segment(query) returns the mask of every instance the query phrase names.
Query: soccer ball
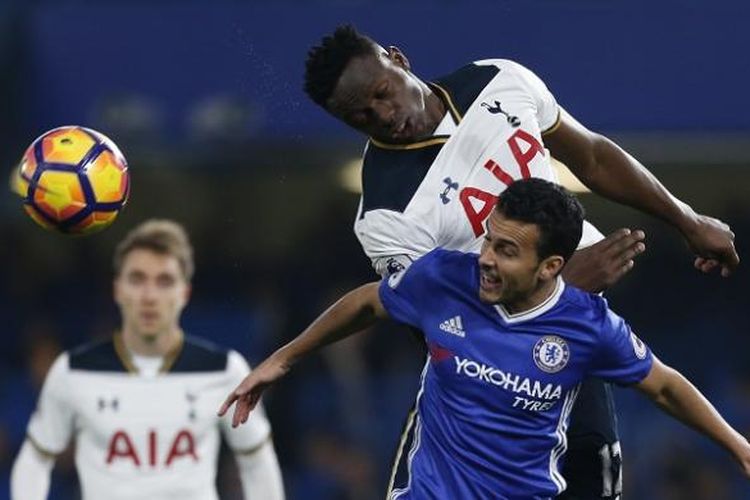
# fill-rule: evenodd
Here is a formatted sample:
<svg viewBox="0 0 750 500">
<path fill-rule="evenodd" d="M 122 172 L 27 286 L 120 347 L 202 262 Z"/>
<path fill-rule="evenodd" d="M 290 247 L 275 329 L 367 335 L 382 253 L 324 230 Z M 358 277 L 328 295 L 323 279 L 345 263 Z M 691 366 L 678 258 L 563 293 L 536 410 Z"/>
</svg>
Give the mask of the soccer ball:
<svg viewBox="0 0 750 500">
<path fill-rule="evenodd" d="M 104 229 L 112 223 L 127 201 L 130 186 L 127 162 L 118 147 L 106 136 L 93 130 L 78 126 L 65 126 L 48 131 L 36 139 L 27 149 L 11 179 L 11 188 L 23 198 L 25 210 L 36 223 L 45 228 L 69 234 L 88 234 Z"/>
</svg>

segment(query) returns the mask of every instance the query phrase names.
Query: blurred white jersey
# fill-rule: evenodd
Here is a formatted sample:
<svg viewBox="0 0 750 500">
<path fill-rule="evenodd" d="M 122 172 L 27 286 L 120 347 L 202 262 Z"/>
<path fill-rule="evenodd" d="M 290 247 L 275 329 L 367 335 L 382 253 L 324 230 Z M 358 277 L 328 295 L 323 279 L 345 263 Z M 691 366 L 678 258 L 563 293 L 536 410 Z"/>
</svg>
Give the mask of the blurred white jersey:
<svg viewBox="0 0 750 500">
<path fill-rule="evenodd" d="M 215 413 L 225 396 L 234 389 L 250 370 L 240 353 L 220 349 L 202 341 L 186 338 L 178 350 L 166 357 L 160 373 L 149 376 L 137 374 L 119 335 L 112 340 L 82 347 L 60 355 L 48 373 L 37 407 L 28 426 L 28 437 L 34 446 L 47 453 L 56 454 L 64 450 L 73 437 L 76 443 L 75 460 L 84 499 L 150 499 L 210 500 L 218 498 L 215 485 L 221 431 L 232 449 L 239 453 L 256 449 L 270 438 L 270 426 L 262 409 L 252 413 L 246 425 L 232 430 L 230 417 L 219 419 Z"/>
<path fill-rule="evenodd" d="M 554 130 L 559 120 L 560 110 L 554 97 L 539 78 L 529 70 L 513 61 L 494 59 L 472 63 L 429 85 L 446 105 L 448 112 L 431 137 L 416 143 L 404 145 L 385 144 L 370 138 L 364 154 L 362 177 L 363 191 L 354 230 L 378 274 L 386 275 L 399 270 L 436 247 L 477 253 L 481 246 L 485 220 L 491 212 L 499 194 L 514 180 L 531 177 L 557 182 L 549 153 L 543 146 L 542 134 Z M 586 221 L 579 248 L 591 245 L 603 237 L 596 229 Z"/>
</svg>

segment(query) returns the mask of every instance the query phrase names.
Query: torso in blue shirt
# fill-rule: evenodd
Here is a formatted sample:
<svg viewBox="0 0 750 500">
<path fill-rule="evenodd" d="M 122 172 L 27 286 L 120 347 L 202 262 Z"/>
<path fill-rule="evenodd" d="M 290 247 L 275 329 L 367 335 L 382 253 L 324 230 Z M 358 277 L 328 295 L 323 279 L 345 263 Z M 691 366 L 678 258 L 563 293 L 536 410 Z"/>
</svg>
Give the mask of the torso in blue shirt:
<svg viewBox="0 0 750 500">
<path fill-rule="evenodd" d="M 476 255 L 437 249 L 422 257 L 406 270 L 381 283 L 380 298 L 392 318 L 423 330 L 430 351 L 419 390 L 416 436 L 409 454 L 409 483 L 407 488 L 393 491 L 393 499 L 510 499 L 549 498 L 565 490 L 565 481 L 557 470 L 566 449 L 565 430 L 581 379 L 594 375 L 620 384 L 633 384 L 646 377 L 653 361 L 649 349 L 633 334 L 623 320 L 608 309 L 605 299 L 568 286 L 558 279 L 554 293 L 543 304 L 523 313 L 512 316 L 500 306 L 482 303 L 479 299 L 479 270 Z"/>
</svg>

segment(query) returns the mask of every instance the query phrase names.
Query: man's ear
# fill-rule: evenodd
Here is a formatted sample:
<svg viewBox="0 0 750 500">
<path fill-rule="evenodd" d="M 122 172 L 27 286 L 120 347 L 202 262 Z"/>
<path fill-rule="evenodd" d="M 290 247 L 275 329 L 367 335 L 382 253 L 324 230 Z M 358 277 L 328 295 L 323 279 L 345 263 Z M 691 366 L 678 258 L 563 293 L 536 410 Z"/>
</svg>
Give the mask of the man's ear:
<svg viewBox="0 0 750 500">
<path fill-rule="evenodd" d="M 541 262 L 539 270 L 539 279 L 545 281 L 553 279 L 560 273 L 565 263 L 564 257 L 557 255 L 553 255 L 546 258 Z"/>
<path fill-rule="evenodd" d="M 387 50 L 388 58 L 396 64 L 408 71 L 411 69 L 409 61 L 405 54 L 396 46 L 390 45 Z"/>
</svg>

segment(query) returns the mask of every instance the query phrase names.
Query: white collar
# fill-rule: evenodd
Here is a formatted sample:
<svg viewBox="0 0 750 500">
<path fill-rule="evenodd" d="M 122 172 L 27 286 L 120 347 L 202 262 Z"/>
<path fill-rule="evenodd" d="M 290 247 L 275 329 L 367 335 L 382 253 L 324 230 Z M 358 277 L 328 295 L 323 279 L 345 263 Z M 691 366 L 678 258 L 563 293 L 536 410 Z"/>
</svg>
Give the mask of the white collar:
<svg viewBox="0 0 750 500">
<path fill-rule="evenodd" d="M 498 313 L 506 323 L 517 323 L 535 318 L 547 312 L 557 304 L 565 288 L 565 283 L 559 275 L 556 279 L 556 284 L 554 290 L 543 302 L 527 310 L 513 314 L 507 311 L 501 303 L 494 306 Z"/>
</svg>

